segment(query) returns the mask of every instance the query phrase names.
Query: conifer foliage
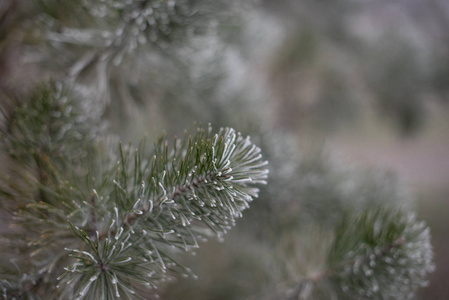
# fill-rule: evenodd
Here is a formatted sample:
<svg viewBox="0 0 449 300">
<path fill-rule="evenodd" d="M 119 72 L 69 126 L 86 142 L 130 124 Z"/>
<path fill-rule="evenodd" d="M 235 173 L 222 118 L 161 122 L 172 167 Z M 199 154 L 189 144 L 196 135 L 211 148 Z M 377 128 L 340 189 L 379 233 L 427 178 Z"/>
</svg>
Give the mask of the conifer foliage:
<svg viewBox="0 0 449 300">
<path fill-rule="evenodd" d="M 22 197 L 17 196 L 22 186 L 11 186 L 8 195 L 20 208 L 14 217 L 15 233 L 8 239 L 7 248 L 11 251 L 19 251 L 26 259 L 13 258 L 12 262 L 18 271 L 17 277 L 2 280 L 1 285 L 7 298 L 20 297 L 27 294 L 46 298 L 51 296 L 64 299 L 112 299 L 116 297 L 135 298 L 144 287 L 155 288 L 159 282 L 176 273 L 191 274 L 190 269 L 178 263 L 176 257 L 180 251 L 189 251 L 199 246 L 200 242 L 214 235 L 220 238 L 234 225 L 235 221 L 258 193 L 257 184 L 264 184 L 268 173 L 258 147 L 231 128 L 223 128 L 213 135 L 211 127 L 198 129 L 180 139 L 175 137 L 170 147 L 165 136 L 157 138 L 151 151 L 144 140 L 137 148 L 130 145 L 123 146 L 115 141 L 89 137 L 88 132 L 82 133 L 85 123 L 72 122 L 77 115 L 75 105 L 68 108 L 69 101 L 55 88 L 42 90 L 24 106 L 13 107 L 14 114 L 9 117 L 9 128 L 2 132 L 6 147 L 17 166 L 23 169 L 21 175 L 28 178 L 30 194 Z"/>
<path fill-rule="evenodd" d="M 433 268 L 429 229 L 413 215 L 408 196 L 398 192 L 395 183 L 386 176 L 377 177 L 344 169 L 323 154 L 313 159 L 302 158 L 293 135 L 275 130 L 269 106 L 257 97 L 268 94 L 260 85 L 246 84 L 244 65 L 245 48 L 232 49 L 232 33 L 244 38 L 244 31 L 236 26 L 246 24 L 242 12 L 256 10 L 255 1 L 171 0 L 107 0 L 75 1 L 36 0 L 0 4 L 0 59 L 10 45 L 20 48 L 23 61 L 29 62 L 38 70 L 40 85 L 26 82 L 31 91 L 0 78 L 0 162 L 4 168 L 0 175 L 0 206 L 7 216 L 1 223 L 0 264 L 0 299 L 153 299 L 159 294 L 170 300 L 170 291 L 178 291 L 183 299 L 411 299 L 418 287 L 425 286 L 428 274 Z M 181 138 L 162 135 L 151 142 L 144 138 L 137 144 L 122 144 L 109 123 L 122 107 L 116 102 L 135 107 L 140 104 L 151 113 L 146 123 L 152 130 L 162 123 L 169 132 L 178 131 L 178 124 L 208 123 L 213 119 L 220 129 L 200 125 L 185 131 Z M 207 248 L 209 238 L 221 240 L 257 196 L 257 201 L 222 249 L 229 257 L 229 271 L 213 274 L 216 281 L 190 281 L 187 291 L 182 289 L 183 280 L 164 291 L 162 282 L 177 278 L 195 279 L 197 273 L 183 255 Z M 229 126 L 250 132 L 257 143 Z M 211 296 L 214 288 L 227 292 L 222 296 Z M 207 256 L 198 255 L 200 265 Z M 229 76 L 229 68 L 238 69 Z"/>
</svg>

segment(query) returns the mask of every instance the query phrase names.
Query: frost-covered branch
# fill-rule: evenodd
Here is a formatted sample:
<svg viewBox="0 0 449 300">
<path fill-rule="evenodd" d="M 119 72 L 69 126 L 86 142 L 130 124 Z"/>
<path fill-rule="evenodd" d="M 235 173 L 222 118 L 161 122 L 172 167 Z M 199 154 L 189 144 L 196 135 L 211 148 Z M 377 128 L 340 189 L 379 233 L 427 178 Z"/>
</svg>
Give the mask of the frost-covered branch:
<svg viewBox="0 0 449 300">
<path fill-rule="evenodd" d="M 60 279 L 70 285 L 65 287 L 66 291 L 73 287 L 78 298 L 102 297 L 107 295 L 107 286 L 114 287 L 116 296 L 125 295 L 129 297 L 144 286 L 155 287 L 158 282 L 175 272 L 188 274 L 192 271 L 176 262 L 174 249 L 186 251 L 198 246 L 198 242 L 205 240 L 212 235 L 221 235 L 234 225 L 236 219 L 258 193 L 253 184 L 264 183 L 268 172 L 264 169 L 266 162 L 261 160 L 260 149 L 232 129 L 223 129 L 213 136 L 210 130 L 199 129 L 195 135 L 182 140 L 176 139 L 173 149 L 169 149 L 166 141 L 160 138 L 155 144 L 154 154 L 149 162 L 143 158 L 142 149 L 122 148 L 116 176 L 100 190 L 94 192 L 99 196 L 99 204 L 109 210 L 108 217 L 103 219 L 103 232 L 97 231 L 94 236 L 88 234 L 89 224 L 83 229 L 79 226 L 72 225 L 73 230 L 82 242 L 78 249 L 67 249 L 77 260 Z"/>
<path fill-rule="evenodd" d="M 329 248 L 325 268 L 311 273 L 305 277 L 292 288 L 286 289 L 288 291 L 283 295 L 288 299 L 319 299 L 328 297 L 338 299 L 411 299 L 417 288 L 427 285 L 427 274 L 433 270 L 433 254 L 430 243 L 429 229 L 423 222 L 417 221 L 412 213 L 385 208 L 366 212 L 354 219 L 346 218 L 336 230 L 333 244 Z"/>
<path fill-rule="evenodd" d="M 18 168 L 17 174 L 23 178 L 19 181 L 8 181 L 1 193 L 11 200 L 7 206 L 15 208 L 14 231 L 5 237 L 4 248 L 19 253 L 26 263 L 21 263 L 19 258 L 1 263 L 4 270 L 0 284 L 7 298 L 28 295 L 66 299 L 76 298 L 83 299 L 124 297 L 133 298 L 141 291 L 156 287 L 158 283 L 178 273 L 192 274 L 191 270 L 177 262 L 178 254 L 197 248 L 200 242 L 214 236 L 221 238 L 234 224 L 258 193 L 257 184 L 264 184 L 267 177 L 266 162 L 262 160 L 260 149 L 233 129 L 224 128 L 213 134 L 211 129 L 198 128 L 196 132 L 181 139 L 176 138 L 170 147 L 165 135 L 155 141 L 153 150 L 147 151 L 148 143 L 144 141 L 137 147 L 120 145 L 114 138 L 95 138 L 81 118 L 78 105 L 58 87 L 42 89 L 25 104 L 11 105 L 12 114 L 3 113 L 12 121 L 2 130 L 3 146 Z M 36 163 L 36 157 L 45 158 L 42 163 Z M 62 287 L 56 290 L 58 276 Z"/>
</svg>

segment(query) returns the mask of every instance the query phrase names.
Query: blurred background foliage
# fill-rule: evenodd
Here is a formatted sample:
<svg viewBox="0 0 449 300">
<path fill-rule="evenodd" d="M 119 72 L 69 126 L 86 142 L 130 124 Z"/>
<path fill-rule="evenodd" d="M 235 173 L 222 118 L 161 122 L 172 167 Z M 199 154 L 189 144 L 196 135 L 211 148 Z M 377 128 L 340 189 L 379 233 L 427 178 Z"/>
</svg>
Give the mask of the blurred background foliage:
<svg viewBox="0 0 449 300">
<path fill-rule="evenodd" d="M 83 98 L 92 116 L 104 121 L 125 140 L 136 140 L 142 133 L 153 136 L 163 130 L 178 134 L 194 121 L 238 128 L 245 134 L 250 133 L 265 152 L 272 168 L 270 183 L 223 244 L 213 242 L 203 245 L 196 256 L 187 257 L 201 280 L 182 279 L 168 287 L 161 295 L 162 299 L 249 299 L 263 291 L 288 290 L 289 282 L 280 278 L 297 279 L 322 263 L 332 236 L 328 231 L 350 210 L 361 212 L 382 202 L 401 207 L 413 207 L 431 227 L 435 257 L 436 271 L 431 275 L 429 287 L 420 290 L 417 299 L 449 299 L 449 288 L 445 283 L 449 270 L 448 222 L 445 213 L 449 208 L 449 13 L 449 6 L 445 0 L 371 1 L 346 0 L 328 1 L 265 0 L 261 1 L 186 1 L 181 14 L 172 14 L 156 5 L 159 1 L 146 2 L 156 17 L 152 21 L 133 12 L 132 1 L 94 1 L 65 1 L 64 5 L 54 0 L 2 0 L 0 4 L 0 93 L 5 97 L 19 99 L 37 83 L 50 78 L 65 78 Z M 180 17 L 200 12 L 194 23 Z M 167 33 L 167 22 L 175 25 L 176 33 Z M 291 266 L 291 261 L 310 262 Z M 117 22 L 125 14 L 126 23 Z M 410 203 L 413 194 L 417 201 Z M 102 104 L 90 106 L 92 101 Z"/>
</svg>

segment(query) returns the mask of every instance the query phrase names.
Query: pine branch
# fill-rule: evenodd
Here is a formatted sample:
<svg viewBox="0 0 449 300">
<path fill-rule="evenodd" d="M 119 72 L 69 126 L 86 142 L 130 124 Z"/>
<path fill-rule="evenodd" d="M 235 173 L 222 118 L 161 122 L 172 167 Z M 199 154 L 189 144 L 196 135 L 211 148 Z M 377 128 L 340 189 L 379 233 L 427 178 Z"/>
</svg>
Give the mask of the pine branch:
<svg viewBox="0 0 449 300">
<path fill-rule="evenodd" d="M 410 299 L 418 288 L 427 285 L 426 277 L 433 269 L 432 259 L 433 255 L 430 243 L 429 228 L 423 223 L 418 221 L 411 213 L 384 208 L 371 211 L 367 211 L 355 220 L 346 219 L 336 231 L 335 239 L 329 250 L 327 257 L 326 268 L 305 277 L 293 288 L 288 290 L 286 299 L 320 299 L 324 297 L 334 297 L 338 299 Z"/>
<path fill-rule="evenodd" d="M 9 111 L 4 108 L 2 116 L 6 123 L 0 130 L 0 134 L 2 138 L 2 146 L 12 159 L 19 162 L 23 165 L 33 165 L 37 168 L 36 172 L 41 181 L 52 173 L 56 175 L 51 170 L 61 169 L 65 165 L 69 165 L 84 156 L 80 147 L 75 146 L 82 140 L 86 143 L 99 133 L 90 126 L 99 123 L 89 119 L 73 98 L 65 87 L 59 82 L 53 82 L 48 85 L 42 85 L 37 88 L 26 101 L 16 101 L 12 99 L 3 99 L 11 105 Z"/>
<path fill-rule="evenodd" d="M 176 273 L 191 274 L 190 269 L 183 266 L 176 261 L 175 257 L 179 251 L 189 251 L 194 248 L 198 247 L 198 243 L 213 235 L 220 237 L 235 224 L 235 220 L 258 193 L 253 184 L 264 183 L 267 173 L 264 167 L 267 163 L 261 160 L 260 150 L 248 140 L 231 129 L 223 129 L 213 136 L 209 130 L 198 129 L 195 135 L 181 140 L 175 139 L 173 149 L 169 149 L 167 142 L 162 138 L 155 143 L 154 155 L 150 163 L 144 159 L 143 145 L 137 149 L 130 147 L 120 147 L 119 163 L 115 167 L 115 178 L 111 179 L 96 192 L 98 203 L 109 212 L 96 221 L 104 231 L 96 231 L 94 236 L 90 221 L 85 226 L 71 225 L 72 230 L 82 242 L 78 249 L 67 249 L 76 260 L 60 278 L 65 283 L 70 283 L 65 288 L 65 293 L 73 287 L 75 295 L 80 299 L 96 297 L 106 297 L 109 288 L 114 287 L 116 296 L 120 295 L 132 298 L 144 287 L 156 287 L 158 282 Z"/>
<path fill-rule="evenodd" d="M 207 32 L 226 17 L 232 6 L 232 1 L 188 0 L 178 0 L 168 1 L 162 0 L 144 1 L 140 0 L 124 1 L 112 0 L 100 1 L 87 1 L 80 6 L 77 1 L 66 1 L 62 4 L 58 1 L 37 1 L 39 7 L 43 13 L 38 20 L 48 32 L 43 32 L 43 36 L 52 43 L 59 43 L 63 45 L 88 47 L 94 50 L 78 61 L 71 67 L 70 75 L 78 75 L 97 63 L 106 60 L 116 66 L 120 65 L 124 57 L 142 47 L 146 47 L 154 51 L 166 51 L 174 45 L 180 45 L 191 37 Z"/>
<path fill-rule="evenodd" d="M 15 230 L 8 235 L 4 247 L 18 252 L 24 263 L 15 258 L 18 272 L 5 272 L 2 285 L 8 298 L 31 293 L 35 296 L 69 298 L 90 298 L 116 296 L 135 298 L 138 292 L 154 286 L 176 273 L 191 274 L 190 269 L 179 264 L 176 258 L 180 252 L 190 251 L 211 236 L 221 236 L 234 225 L 235 221 L 258 193 L 257 184 L 264 184 L 267 176 L 266 162 L 261 160 L 260 149 L 232 129 L 222 129 L 214 136 L 210 130 L 198 129 L 194 135 L 175 140 L 170 148 L 164 136 L 156 140 L 151 155 L 146 149 L 147 143 L 143 142 L 136 148 L 130 146 L 119 146 L 116 152 L 117 142 L 113 139 L 98 140 L 86 129 L 90 126 L 79 117 L 80 108 L 57 87 L 40 89 L 27 103 L 14 106 L 8 126 L 2 133 L 4 147 L 21 170 L 18 174 L 30 179 L 18 184 L 9 184 L 13 192 L 6 191 L 16 207 L 14 219 Z M 67 264 L 65 273 L 60 277 L 65 289 L 55 290 L 56 279 Z"/>
</svg>

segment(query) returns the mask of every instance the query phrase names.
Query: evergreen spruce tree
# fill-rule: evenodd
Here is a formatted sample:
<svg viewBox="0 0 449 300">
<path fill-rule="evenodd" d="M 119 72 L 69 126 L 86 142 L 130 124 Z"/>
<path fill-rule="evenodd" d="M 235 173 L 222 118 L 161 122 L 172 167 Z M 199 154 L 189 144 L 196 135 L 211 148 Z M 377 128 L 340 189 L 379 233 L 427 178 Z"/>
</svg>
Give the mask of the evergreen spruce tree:
<svg viewBox="0 0 449 300">
<path fill-rule="evenodd" d="M 0 296 L 7 299 L 228 299 L 411 299 L 418 288 L 427 284 L 427 275 L 433 268 L 429 229 L 414 216 L 410 197 L 392 175 L 384 172 L 367 172 L 346 167 L 324 151 L 313 157 L 302 157 L 293 135 L 277 130 L 271 117 L 264 84 L 248 83 L 250 71 L 247 64 L 254 52 L 247 49 L 254 32 L 251 28 L 271 25 L 271 19 L 260 11 L 257 3 L 248 1 L 173 0 L 11 1 L 1 3 L 2 25 L 0 29 L 2 61 L 14 59 L 13 49 L 19 53 L 16 64 L 31 71 L 18 78 L 15 64 L 5 70 L 1 82 L 1 161 L 4 166 L 0 185 L 1 207 L 4 212 L 0 264 Z M 139 129 L 139 122 L 130 120 L 140 109 L 145 111 L 146 132 L 153 134 L 160 129 L 168 131 L 150 142 L 144 138 L 135 144 L 120 142 L 120 136 Z M 230 231 L 225 242 L 218 247 L 209 238 L 223 240 L 223 235 Z M 238 231 L 232 229 L 245 210 L 245 215 L 238 225 Z M 168 136 L 182 131 L 182 138 Z"/>
</svg>

